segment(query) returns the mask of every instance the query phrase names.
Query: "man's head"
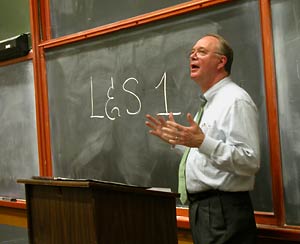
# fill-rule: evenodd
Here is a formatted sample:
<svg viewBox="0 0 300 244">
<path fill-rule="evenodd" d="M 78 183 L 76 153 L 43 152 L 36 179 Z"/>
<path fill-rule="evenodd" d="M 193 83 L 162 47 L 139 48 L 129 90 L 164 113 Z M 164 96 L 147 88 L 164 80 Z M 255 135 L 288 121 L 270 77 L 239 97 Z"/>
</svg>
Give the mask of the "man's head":
<svg viewBox="0 0 300 244">
<path fill-rule="evenodd" d="M 220 80 L 227 76 L 231 74 L 231 67 L 233 60 L 233 52 L 231 48 L 227 42 L 224 38 L 218 35 L 214 34 L 207 34 L 199 40 L 195 44 L 190 54 L 190 75 L 193 80 L 199 85 L 204 92 Z"/>
</svg>

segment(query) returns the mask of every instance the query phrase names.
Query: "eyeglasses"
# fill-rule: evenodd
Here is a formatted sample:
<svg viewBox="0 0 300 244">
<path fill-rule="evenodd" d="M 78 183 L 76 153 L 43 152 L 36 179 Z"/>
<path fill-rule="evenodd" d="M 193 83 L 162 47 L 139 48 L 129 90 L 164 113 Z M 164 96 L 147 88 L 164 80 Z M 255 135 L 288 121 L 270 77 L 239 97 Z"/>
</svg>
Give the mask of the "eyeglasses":
<svg viewBox="0 0 300 244">
<path fill-rule="evenodd" d="M 193 56 L 191 55 L 196 55 L 197 58 L 203 57 L 210 53 L 210 51 L 209 51 L 206 49 L 201 47 L 201 48 L 196 49 L 192 49 L 189 53 L 189 57 Z M 211 53 L 215 53 L 213 54 L 224 56 L 224 54 L 217 52 L 211 52 Z"/>
</svg>

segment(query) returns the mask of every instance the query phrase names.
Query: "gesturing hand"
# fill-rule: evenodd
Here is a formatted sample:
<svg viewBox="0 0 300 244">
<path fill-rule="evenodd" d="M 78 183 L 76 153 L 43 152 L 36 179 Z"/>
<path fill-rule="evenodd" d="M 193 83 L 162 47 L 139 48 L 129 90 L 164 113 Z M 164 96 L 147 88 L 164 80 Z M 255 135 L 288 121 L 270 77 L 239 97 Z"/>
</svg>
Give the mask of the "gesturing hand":
<svg viewBox="0 0 300 244">
<path fill-rule="evenodd" d="M 190 126 L 184 126 L 174 121 L 174 117 L 172 113 L 170 113 L 168 121 L 158 115 L 157 119 L 150 115 L 146 115 L 149 121 L 146 121 L 146 125 L 152 129 L 150 133 L 157 136 L 163 140 L 173 145 L 180 144 L 189 147 L 199 147 L 202 143 L 204 139 L 205 135 L 204 134 L 197 124 L 193 119 L 192 115 L 189 112 L 187 115 L 187 120 Z"/>
<path fill-rule="evenodd" d="M 164 137 L 164 134 L 162 128 L 166 126 L 167 126 L 166 121 L 162 116 L 158 116 L 155 118 L 152 116 L 148 114 L 147 113 L 146 118 L 149 120 L 144 123 L 151 129 L 149 132 L 149 133 L 158 137 L 167 142 L 169 142 L 168 139 L 169 138 Z"/>
</svg>

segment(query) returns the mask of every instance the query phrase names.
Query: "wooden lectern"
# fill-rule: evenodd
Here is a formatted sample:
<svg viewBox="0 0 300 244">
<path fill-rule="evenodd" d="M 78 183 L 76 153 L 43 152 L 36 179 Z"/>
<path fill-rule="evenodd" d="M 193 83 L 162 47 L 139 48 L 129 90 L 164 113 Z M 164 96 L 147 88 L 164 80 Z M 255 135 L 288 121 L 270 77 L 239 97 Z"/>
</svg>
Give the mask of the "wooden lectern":
<svg viewBox="0 0 300 244">
<path fill-rule="evenodd" d="M 173 244 L 177 243 L 176 209 L 176 198 L 178 194 L 169 192 L 165 192 L 138 187 L 120 184 L 89 180 L 79 180 L 37 179 L 20 179 L 17 183 L 24 183 L 26 191 L 27 212 L 28 218 L 28 229 L 29 239 L 31 244 L 145 244 Z"/>
</svg>

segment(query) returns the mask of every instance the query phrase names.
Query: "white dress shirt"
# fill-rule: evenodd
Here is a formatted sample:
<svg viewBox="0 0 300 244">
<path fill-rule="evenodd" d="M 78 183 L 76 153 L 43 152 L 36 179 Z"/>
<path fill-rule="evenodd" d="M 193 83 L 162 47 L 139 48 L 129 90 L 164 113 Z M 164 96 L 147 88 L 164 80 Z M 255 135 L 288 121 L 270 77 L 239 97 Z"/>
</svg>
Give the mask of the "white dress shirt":
<svg viewBox="0 0 300 244">
<path fill-rule="evenodd" d="M 203 131 L 205 135 L 205 139 L 199 148 L 191 148 L 186 164 L 186 175 L 187 191 L 190 193 L 195 193 L 213 189 L 218 189 L 224 191 L 245 191 L 252 190 L 254 186 L 255 174 L 258 170 L 260 166 L 260 155 L 257 110 L 256 106 L 247 92 L 237 85 L 228 77 L 227 77 L 217 83 L 203 94 L 207 100 L 204 110 L 203 116 L 200 122 L 200 127 Z"/>
</svg>

